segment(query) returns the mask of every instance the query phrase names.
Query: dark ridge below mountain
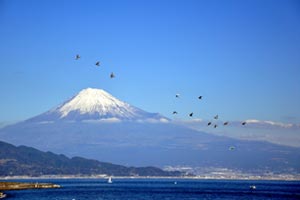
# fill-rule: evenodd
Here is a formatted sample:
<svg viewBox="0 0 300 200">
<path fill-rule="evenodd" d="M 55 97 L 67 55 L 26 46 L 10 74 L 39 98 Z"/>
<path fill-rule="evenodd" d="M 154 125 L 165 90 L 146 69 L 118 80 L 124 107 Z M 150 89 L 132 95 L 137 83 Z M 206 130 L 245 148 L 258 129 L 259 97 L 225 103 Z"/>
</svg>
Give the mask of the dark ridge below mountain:
<svg viewBox="0 0 300 200">
<path fill-rule="evenodd" d="M 127 167 L 120 165 L 113 164 L 90 159 L 86 159 L 81 157 L 75 157 L 69 158 L 62 154 L 58 155 L 51 152 L 43 152 L 31 147 L 21 146 L 16 147 L 16 146 L 0 141 L 0 176 L 24 176 L 59 175 L 96 175 L 103 174 L 117 176 L 180 176 L 181 172 L 167 172 L 155 167 Z"/>
</svg>

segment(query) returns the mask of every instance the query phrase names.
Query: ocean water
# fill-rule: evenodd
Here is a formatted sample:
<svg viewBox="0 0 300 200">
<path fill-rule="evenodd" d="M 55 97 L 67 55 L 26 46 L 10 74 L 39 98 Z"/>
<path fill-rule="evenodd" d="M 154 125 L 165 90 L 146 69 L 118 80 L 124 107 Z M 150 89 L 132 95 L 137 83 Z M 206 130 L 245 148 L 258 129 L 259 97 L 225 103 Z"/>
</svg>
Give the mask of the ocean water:
<svg viewBox="0 0 300 200">
<path fill-rule="evenodd" d="M 21 190 L 19 191 L 4 191 L 7 195 L 6 199 L 25 200 L 213 200 L 257 200 L 300 199 L 300 181 L 251 181 L 229 180 L 202 180 L 180 179 L 113 179 L 113 183 L 109 184 L 106 180 L 102 179 L 47 179 L 42 180 L 13 180 L 23 182 L 49 182 L 61 185 L 63 188 L 53 189 Z M 248 187 L 255 184 L 257 190 L 252 190 Z"/>
</svg>

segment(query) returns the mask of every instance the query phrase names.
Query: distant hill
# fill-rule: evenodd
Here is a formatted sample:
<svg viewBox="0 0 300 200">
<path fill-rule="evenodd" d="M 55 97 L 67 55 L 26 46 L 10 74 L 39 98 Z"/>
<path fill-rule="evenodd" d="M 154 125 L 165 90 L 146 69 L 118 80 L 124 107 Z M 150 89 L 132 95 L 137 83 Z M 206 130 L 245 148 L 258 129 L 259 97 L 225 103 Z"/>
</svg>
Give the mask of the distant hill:
<svg viewBox="0 0 300 200">
<path fill-rule="evenodd" d="M 17 147 L 13 145 L 0 141 L 0 176 L 7 176 L 26 175 L 30 176 L 51 175 L 83 175 L 104 174 L 118 176 L 130 176 L 134 175 L 145 176 L 179 176 L 181 172 L 167 172 L 155 167 L 128 167 L 102 162 L 95 160 L 78 157 L 69 158 L 62 154 L 58 155 L 51 152 L 43 152 L 30 147 L 22 146 Z"/>
</svg>

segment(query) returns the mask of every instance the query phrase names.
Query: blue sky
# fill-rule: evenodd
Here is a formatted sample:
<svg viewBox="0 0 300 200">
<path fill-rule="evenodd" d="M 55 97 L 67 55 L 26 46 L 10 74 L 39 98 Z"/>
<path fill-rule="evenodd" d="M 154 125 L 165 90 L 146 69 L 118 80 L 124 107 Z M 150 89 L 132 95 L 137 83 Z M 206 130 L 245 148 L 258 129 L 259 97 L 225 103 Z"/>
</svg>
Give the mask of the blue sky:
<svg viewBox="0 0 300 200">
<path fill-rule="evenodd" d="M 147 111 L 160 113 L 171 118 L 173 110 L 179 111 L 178 118 L 185 120 L 190 112 L 195 112 L 195 117 L 208 120 L 218 113 L 222 119 L 238 121 L 248 119 L 267 120 L 286 123 L 300 124 L 300 2 L 291 0 L 236 0 L 154 1 L 133 0 L 123 1 L 77 1 L 55 0 L 44 1 L 0 0 L 0 89 L 1 93 L 0 108 L 0 123 L 9 123 L 23 120 L 41 113 L 59 104 L 87 87 L 102 88 L 118 98 Z M 182 94 L 179 102 L 173 97 L 176 93 Z M 112 80 L 108 77 L 111 72 L 116 73 L 116 78 Z M 101 60 L 101 68 L 96 68 L 94 63 Z M 79 61 L 74 60 L 76 53 L 82 55 Z M 197 99 L 198 95 L 204 95 L 201 103 Z"/>
</svg>

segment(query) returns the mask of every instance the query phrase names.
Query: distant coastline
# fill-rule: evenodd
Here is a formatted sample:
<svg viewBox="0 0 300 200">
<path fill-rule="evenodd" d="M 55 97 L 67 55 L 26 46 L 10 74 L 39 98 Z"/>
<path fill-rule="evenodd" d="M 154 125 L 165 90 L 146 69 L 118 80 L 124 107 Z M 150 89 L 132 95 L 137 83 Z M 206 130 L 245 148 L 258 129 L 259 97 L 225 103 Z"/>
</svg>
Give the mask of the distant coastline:
<svg viewBox="0 0 300 200">
<path fill-rule="evenodd" d="M 173 177 L 167 176 L 113 176 L 114 179 L 185 179 L 206 180 L 268 180 L 273 181 L 271 180 L 278 181 L 300 181 L 300 175 L 286 176 L 279 175 L 271 177 L 267 176 L 259 176 L 237 177 L 229 177 L 223 176 L 225 177 L 201 176 L 171 176 Z M 108 179 L 109 176 L 103 175 L 94 175 L 90 176 L 80 175 L 43 175 L 45 176 L 40 176 L 36 177 L 32 176 L 8 176 L 0 177 L 0 180 L 22 180 L 47 179 Z"/>
</svg>

